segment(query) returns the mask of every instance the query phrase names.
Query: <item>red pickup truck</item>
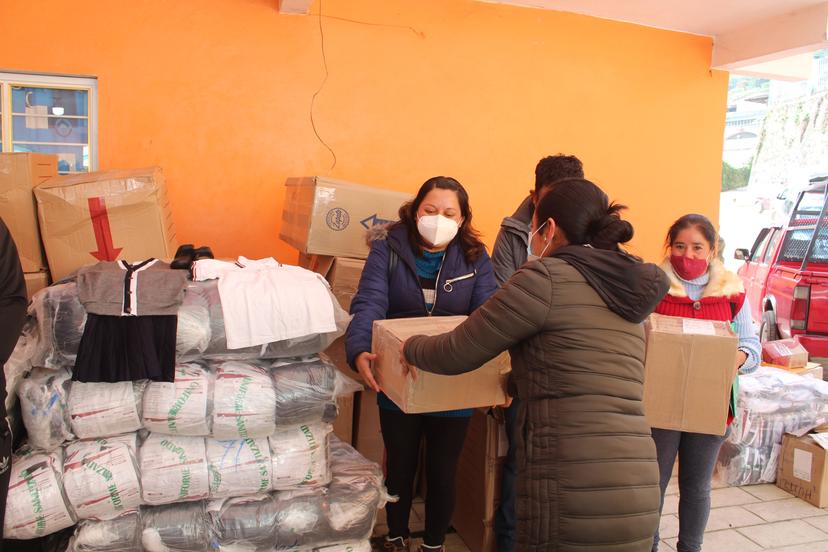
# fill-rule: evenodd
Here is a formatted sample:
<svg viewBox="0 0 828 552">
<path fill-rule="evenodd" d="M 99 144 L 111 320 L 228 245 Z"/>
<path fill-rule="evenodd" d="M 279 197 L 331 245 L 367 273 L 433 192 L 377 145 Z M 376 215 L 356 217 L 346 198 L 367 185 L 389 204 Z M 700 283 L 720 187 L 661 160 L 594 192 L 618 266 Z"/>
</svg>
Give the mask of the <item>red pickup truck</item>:
<svg viewBox="0 0 828 552">
<path fill-rule="evenodd" d="M 744 283 L 753 318 L 760 326 L 760 340 L 766 341 L 797 336 L 812 357 L 828 357 L 828 196 L 826 192 L 827 176 L 811 177 L 809 187 L 798 194 L 787 225 L 765 228 L 760 232 L 751 249 L 736 249 L 735 258 L 746 262 L 737 272 Z"/>
</svg>

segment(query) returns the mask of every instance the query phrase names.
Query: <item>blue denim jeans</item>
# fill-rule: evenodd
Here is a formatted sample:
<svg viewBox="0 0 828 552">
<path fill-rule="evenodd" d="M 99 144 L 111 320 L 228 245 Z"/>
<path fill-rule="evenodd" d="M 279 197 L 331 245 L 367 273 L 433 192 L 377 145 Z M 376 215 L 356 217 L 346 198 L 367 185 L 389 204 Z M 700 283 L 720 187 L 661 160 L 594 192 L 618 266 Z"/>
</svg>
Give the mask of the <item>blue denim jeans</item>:
<svg viewBox="0 0 828 552">
<path fill-rule="evenodd" d="M 710 503 L 711 481 L 718 454 L 725 437 L 652 428 L 652 436 L 656 445 L 660 476 L 661 500 L 661 509 L 663 506 L 665 492 L 671 478 L 675 461 L 677 456 L 679 461 L 679 534 L 676 552 L 701 552 L 704 533 L 710 513 Z M 658 548 L 659 536 L 657 531 L 652 550 L 656 552 Z"/>
<path fill-rule="evenodd" d="M 496 513 L 494 526 L 497 539 L 497 552 L 512 552 L 515 548 L 516 531 L 517 453 L 514 436 L 517 430 L 517 414 L 519 401 L 516 397 L 512 403 L 505 411 L 505 428 L 509 444 L 508 453 L 502 469 L 500 503 Z"/>
</svg>

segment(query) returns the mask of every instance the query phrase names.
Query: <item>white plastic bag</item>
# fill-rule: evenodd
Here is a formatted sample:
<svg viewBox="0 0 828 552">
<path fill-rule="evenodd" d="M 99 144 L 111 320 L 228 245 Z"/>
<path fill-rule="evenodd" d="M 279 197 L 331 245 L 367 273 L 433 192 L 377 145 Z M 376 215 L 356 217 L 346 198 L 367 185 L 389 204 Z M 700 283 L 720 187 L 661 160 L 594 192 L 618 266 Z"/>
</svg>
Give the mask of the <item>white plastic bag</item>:
<svg viewBox="0 0 828 552">
<path fill-rule="evenodd" d="M 20 382 L 19 393 L 22 419 L 28 434 L 28 440 L 31 447 L 47 451 L 55 450 L 65 441 L 73 437 L 70 425 L 68 404 L 71 373 L 67 369 L 55 370 L 35 368 Z"/>
<path fill-rule="evenodd" d="M 14 539 L 31 539 L 51 534 L 71 526 L 75 523 L 76 519 L 67 502 L 60 479 L 62 468 L 61 450 L 51 453 L 28 453 L 23 456 L 15 456 L 12 462 L 4 525 L 4 537 Z"/>
<path fill-rule="evenodd" d="M 140 447 L 139 456 L 141 480 L 144 502 L 153 505 L 167 504 L 175 502 L 196 500 L 207 498 L 209 494 L 208 474 L 206 452 L 204 439 L 199 437 L 170 436 L 154 433 L 149 435 Z"/>
<path fill-rule="evenodd" d="M 207 449 L 208 465 L 210 476 L 210 497 L 218 498 L 253 495 L 270 491 L 272 483 L 272 470 L 270 450 L 267 439 L 221 440 L 207 439 Z"/>
<path fill-rule="evenodd" d="M 141 549 L 140 541 L 141 523 L 139 512 L 134 512 L 108 521 L 81 521 L 78 525 L 67 552 L 134 552 Z"/>
<path fill-rule="evenodd" d="M 94 438 L 111 436 L 136 431 L 141 428 L 140 404 L 145 382 L 89 383 L 76 381 L 72 383 L 69 398 L 69 411 L 73 432 L 80 438 Z"/>
<path fill-rule="evenodd" d="M 36 338 L 33 334 L 28 334 L 24 328 L 24 331 L 18 339 L 17 343 L 9 358 L 3 367 L 5 376 L 6 388 L 6 393 L 5 406 L 7 412 L 11 411 L 16 404 L 20 385 L 25 375 L 31 371 L 32 367 L 31 363 L 34 352 Z"/>
<path fill-rule="evenodd" d="M 275 393 L 269 371 L 254 364 L 231 361 L 220 364 L 216 369 L 214 388 L 213 436 L 217 439 L 241 439 L 266 437 L 275 430 Z"/>
<path fill-rule="evenodd" d="M 106 444 L 90 441 L 77 441 L 66 446 L 63 472 L 65 492 L 79 519 L 109 520 L 138 509 L 142 502 L 140 480 L 133 452 L 127 444 L 117 442 Z"/>
<path fill-rule="evenodd" d="M 160 382 L 149 382 L 143 397 L 143 426 L 150 431 L 173 435 L 198 436 L 206 436 L 210 434 L 209 424 L 211 416 L 212 400 L 211 393 L 212 389 L 210 373 L 195 362 L 176 365 L 174 383 Z"/>
<path fill-rule="evenodd" d="M 304 424 L 291 428 L 281 428 L 269 437 L 273 467 L 273 490 L 287 490 L 302 487 L 316 487 L 328 484 L 331 480 L 331 475 L 328 442 L 332 427 L 328 424 L 316 423 L 318 424 Z"/>
</svg>

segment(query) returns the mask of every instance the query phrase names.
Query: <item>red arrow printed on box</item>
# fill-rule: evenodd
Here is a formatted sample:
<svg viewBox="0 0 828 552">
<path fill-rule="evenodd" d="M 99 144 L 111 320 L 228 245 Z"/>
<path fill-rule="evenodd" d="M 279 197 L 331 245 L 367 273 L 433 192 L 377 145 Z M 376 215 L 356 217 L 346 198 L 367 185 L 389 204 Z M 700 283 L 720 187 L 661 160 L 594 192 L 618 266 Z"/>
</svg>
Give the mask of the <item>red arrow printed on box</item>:
<svg viewBox="0 0 828 552">
<path fill-rule="evenodd" d="M 92 223 L 98 250 L 89 253 L 100 261 L 115 261 L 122 250 L 123 249 L 114 247 L 108 214 L 106 207 L 105 201 L 103 197 L 89 197 L 88 204 Z"/>
</svg>

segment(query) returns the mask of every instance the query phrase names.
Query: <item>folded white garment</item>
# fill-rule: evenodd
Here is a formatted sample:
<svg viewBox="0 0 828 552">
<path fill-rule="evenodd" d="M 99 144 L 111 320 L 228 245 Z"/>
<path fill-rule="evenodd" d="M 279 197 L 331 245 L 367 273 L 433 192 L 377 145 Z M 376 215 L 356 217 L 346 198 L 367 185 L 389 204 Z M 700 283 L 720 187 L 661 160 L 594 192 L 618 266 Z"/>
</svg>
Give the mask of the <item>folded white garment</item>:
<svg viewBox="0 0 828 552">
<path fill-rule="evenodd" d="M 336 331 L 333 306 L 327 282 L 317 273 L 294 266 L 279 266 L 252 270 L 243 270 L 228 272 L 220 279 L 218 285 L 225 325 L 228 350 L 257 346 L 280 341 Z"/>
</svg>

